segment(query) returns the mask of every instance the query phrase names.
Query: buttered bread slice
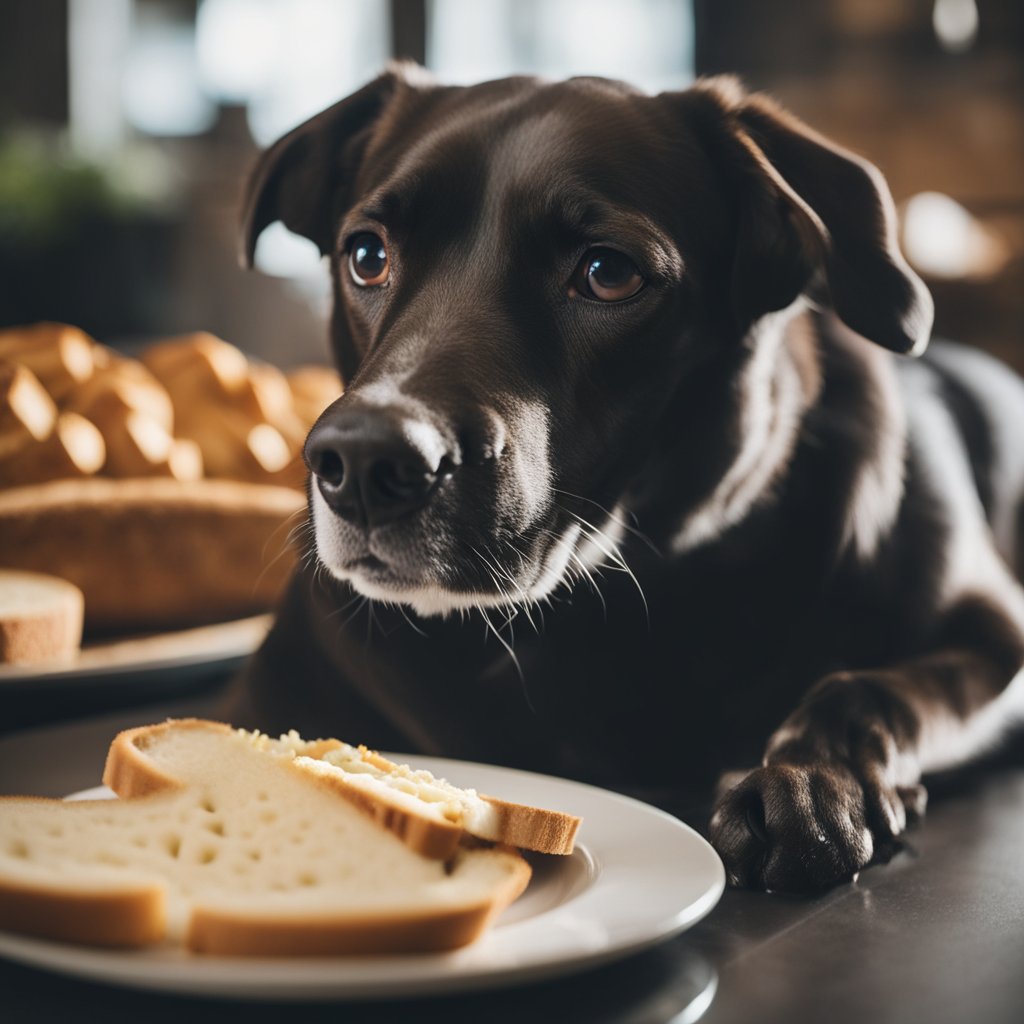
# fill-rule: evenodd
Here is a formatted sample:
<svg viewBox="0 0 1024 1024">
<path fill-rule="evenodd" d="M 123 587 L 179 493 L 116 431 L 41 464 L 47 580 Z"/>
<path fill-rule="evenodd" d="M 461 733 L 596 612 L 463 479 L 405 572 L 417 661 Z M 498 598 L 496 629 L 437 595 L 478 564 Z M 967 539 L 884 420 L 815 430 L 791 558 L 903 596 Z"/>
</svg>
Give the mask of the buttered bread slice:
<svg viewBox="0 0 1024 1024">
<path fill-rule="evenodd" d="M 0 928 L 54 939 L 107 946 L 143 946 L 166 941 L 183 943 L 191 951 L 227 955 L 317 955 L 449 950 L 472 941 L 526 887 L 531 870 L 520 854 L 505 848 L 461 845 L 444 861 L 419 855 L 292 758 L 267 756 L 247 735 L 225 728 L 192 727 L 163 730 L 165 755 L 177 744 L 182 756 L 167 756 L 147 767 L 154 784 L 151 795 L 135 799 L 73 802 L 26 798 L 0 799 Z M 146 751 L 137 745 L 132 756 L 142 763 Z"/>
<path fill-rule="evenodd" d="M 394 763 L 378 753 L 334 739 L 304 740 L 293 731 L 275 740 L 259 732 L 234 732 L 262 754 L 293 762 L 401 837 L 411 848 L 428 857 L 445 859 L 455 850 L 466 833 L 483 840 L 549 854 L 570 855 L 581 820 L 567 813 L 511 802 L 458 787 L 425 771 Z M 121 733 L 110 749 L 104 781 L 121 796 L 128 797 L 152 792 L 165 785 L 165 775 L 173 776 L 188 759 L 191 737 L 202 731 L 231 731 L 229 725 L 201 720 L 178 720 Z"/>
</svg>

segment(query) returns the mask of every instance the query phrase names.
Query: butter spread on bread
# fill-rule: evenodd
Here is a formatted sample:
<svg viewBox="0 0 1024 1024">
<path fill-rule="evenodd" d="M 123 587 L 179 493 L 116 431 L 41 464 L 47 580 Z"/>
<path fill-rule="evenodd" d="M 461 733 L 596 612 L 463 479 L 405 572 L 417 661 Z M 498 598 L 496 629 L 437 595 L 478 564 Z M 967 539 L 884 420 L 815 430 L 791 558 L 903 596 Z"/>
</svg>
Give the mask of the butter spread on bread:
<svg viewBox="0 0 1024 1024">
<path fill-rule="evenodd" d="M 336 739 L 303 740 L 294 731 L 275 740 L 261 733 L 238 730 L 238 735 L 259 752 L 293 762 L 401 837 L 412 848 L 425 856 L 443 858 L 451 855 L 466 834 L 490 842 L 502 843 L 547 854 L 570 855 L 581 820 L 570 814 L 507 801 L 455 786 L 425 771 L 399 765 L 366 748 L 351 746 Z M 221 723 L 190 719 L 173 721 L 120 733 L 110 748 L 104 782 L 123 798 L 143 795 L 164 786 L 166 777 L 175 775 L 183 758 L 187 758 L 191 740 L 200 730 L 217 732 L 229 728 Z"/>
</svg>

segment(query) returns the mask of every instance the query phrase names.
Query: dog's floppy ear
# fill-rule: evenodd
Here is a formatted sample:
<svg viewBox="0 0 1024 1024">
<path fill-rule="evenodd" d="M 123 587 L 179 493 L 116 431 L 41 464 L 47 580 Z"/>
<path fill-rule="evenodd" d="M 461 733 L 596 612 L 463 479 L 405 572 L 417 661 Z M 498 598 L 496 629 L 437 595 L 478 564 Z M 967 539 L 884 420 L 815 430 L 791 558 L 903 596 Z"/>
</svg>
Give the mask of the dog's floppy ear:
<svg viewBox="0 0 1024 1024">
<path fill-rule="evenodd" d="M 763 95 L 747 94 L 733 78 L 717 78 L 699 82 L 691 92 L 717 106 L 727 136 L 717 140 L 731 150 L 729 158 L 740 166 L 741 207 L 734 293 L 741 309 L 749 315 L 782 308 L 794 300 L 809 282 L 816 267 L 823 266 L 831 303 L 839 317 L 857 333 L 897 353 L 918 355 L 927 347 L 933 319 L 933 303 L 927 288 L 906 263 L 897 245 L 893 202 L 883 176 L 872 164 L 834 145 Z"/>
<path fill-rule="evenodd" d="M 290 230 L 313 241 L 324 255 L 334 247 L 333 229 L 337 218 L 348 201 L 346 185 L 350 184 L 376 122 L 408 75 L 403 65 L 392 65 L 387 71 L 358 91 L 299 125 L 262 153 L 248 183 L 243 204 L 242 227 L 242 259 L 245 266 L 252 267 L 257 239 L 266 227 L 279 219 Z"/>
</svg>

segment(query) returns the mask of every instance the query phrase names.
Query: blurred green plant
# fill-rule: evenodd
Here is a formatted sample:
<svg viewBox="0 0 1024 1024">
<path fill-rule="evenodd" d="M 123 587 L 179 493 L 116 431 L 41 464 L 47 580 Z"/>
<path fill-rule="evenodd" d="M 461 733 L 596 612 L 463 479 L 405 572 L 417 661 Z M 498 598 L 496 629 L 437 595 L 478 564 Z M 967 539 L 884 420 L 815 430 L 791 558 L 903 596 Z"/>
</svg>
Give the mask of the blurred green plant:
<svg viewBox="0 0 1024 1024">
<path fill-rule="evenodd" d="M 97 220 L 118 221 L 129 218 L 138 212 L 141 205 L 137 197 L 120 188 L 110 171 L 71 155 L 62 144 L 32 136 L 12 136 L 0 141 L 0 236 L 46 246 L 59 243 L 81 229 L 82 224 Z"/>
<path fill-rule="evenodd" d="M 103 166 L 72 152 L 65 137 L 32 132 L 0 138 L 0 326 L 52 319 L 76 324 L 98 337 L 109 338 L 147 334 L 166 322 L 173 298 L 172 269 L 181 208 L 173 190 L 177 183 L 167 158 L 147 147 L 128 146 Z"/>
</svg>

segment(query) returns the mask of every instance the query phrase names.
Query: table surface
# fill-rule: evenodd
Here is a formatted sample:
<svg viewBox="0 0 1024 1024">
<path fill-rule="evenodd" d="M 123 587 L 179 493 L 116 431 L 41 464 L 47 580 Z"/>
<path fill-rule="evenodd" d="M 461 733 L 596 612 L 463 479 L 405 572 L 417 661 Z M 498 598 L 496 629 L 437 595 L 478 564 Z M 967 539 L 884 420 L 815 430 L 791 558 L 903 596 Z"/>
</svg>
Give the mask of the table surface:
<svg viewBox="0 0 1024 1024">
<path fill-rule="evenodd" d="M 929 816 L 911 836 L 911 845 L 889 864 L 864 871 L 857 882 L 812 899 L 728 890 L 710 916 L 686 933 L 651 950 L 586 974 L 499 992 L 358 1005 L 306 1004 L 299 1010 L 307 1019 L 351 1019 L 355 1012 L 371 1013 L 375 1024 L 412 1021 L 552 1021 L 591 1024 L 657 1022 L 850 1022 L 1019 1024 L 1024 1018 L 1024 744 L 1017 739 L 998 757 L 970 771 L 932 781 Z M 214 713 L 219 694 L 208 689 L 166 702 L 11 733 L 0 740 L 0 788 L 2 792 L 60 796 L 93 783 L 111 737 L 118 729 L 175 715 Z M 273 1003 L 239 1004 L 139 992 L 79 981 L 0 961 L 0 1017 L 13 1022 L 58 1020 L 86 1010 L 106 1022 L 221 1021 L 245 1014 L 247 1024 L 273 1020 L 296 1009 Z M 704 815 L 692 805 L 679 807 L 680 816 L 700 828 Z M 58 751 L 40 771 L 39 749 Z M 0 722 L 11 722 L 0 700 Z"/>
</svg>

